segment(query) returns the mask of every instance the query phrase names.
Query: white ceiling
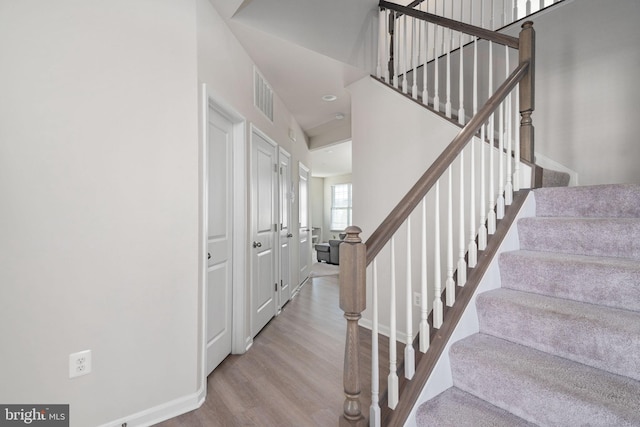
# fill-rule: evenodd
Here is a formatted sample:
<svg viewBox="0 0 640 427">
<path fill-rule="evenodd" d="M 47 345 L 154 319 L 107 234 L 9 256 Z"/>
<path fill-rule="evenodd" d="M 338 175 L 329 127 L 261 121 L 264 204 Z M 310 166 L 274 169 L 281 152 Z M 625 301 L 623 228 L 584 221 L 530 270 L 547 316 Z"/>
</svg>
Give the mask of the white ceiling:
<svg viewBox="0 0 640 427">
<path fill-rule="evenodd" d="M 310 139 L 333 133 L 344 135 L 344 126 L 350 127 L 351 102 L 346 86 L 371 72 L 374 63 L 375 47 L 371 46 L 376 39 L 377 0 L 209 0 L 222 16 L 268 82 Z M 351 173 L 342 169 L 343 157 L 333 162 L 318 160 L 327 164 L 333 163 L 340 173 Z M 321 97 L 328 94 L 337 95 L 337 101 L 324 102 Z M 335 119 L 338 113 L 344 114 L 344 119 Z M 342 132 L 335 131 L 342 127 Z"/>
<path fill-rule="evenodd" d="M 351 141 L 347 141 L 335 145 L 324 147 L 311 151 L 312 172 L 312 176 L 317 177 L 326 177 L 342 175 L 351 173 L 352 153 L 352 145 Z"/>
</svg>

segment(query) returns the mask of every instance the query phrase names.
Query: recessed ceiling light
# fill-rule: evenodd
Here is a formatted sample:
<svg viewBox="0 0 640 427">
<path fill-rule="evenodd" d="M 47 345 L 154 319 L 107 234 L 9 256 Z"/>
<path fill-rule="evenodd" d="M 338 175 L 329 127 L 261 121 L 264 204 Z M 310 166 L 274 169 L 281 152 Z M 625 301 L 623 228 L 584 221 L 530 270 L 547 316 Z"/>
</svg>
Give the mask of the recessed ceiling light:
<svg viewBox="0 0 640 427">
<path fill-rule="evenodd" d="M 342 113 L 336 113 L 335 117 L 337 120 L 341 120 L 345 118 L 345 115 Z"/>
<path fill-rule="evenodd" d="M 329 94 L 322 96 L 322 100 L 329 102 L 335 101 L 337 98 L 337 96 Z"/>
</svg>

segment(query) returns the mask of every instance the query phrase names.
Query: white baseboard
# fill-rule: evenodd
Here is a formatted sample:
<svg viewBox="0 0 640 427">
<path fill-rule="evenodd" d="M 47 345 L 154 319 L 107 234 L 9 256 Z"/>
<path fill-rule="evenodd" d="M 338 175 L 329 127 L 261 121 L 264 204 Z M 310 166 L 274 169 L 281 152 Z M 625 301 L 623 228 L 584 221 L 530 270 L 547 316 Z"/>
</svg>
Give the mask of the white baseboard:
<svg viewBox="0 0 640 427">
<path fill-rule="evenodd" d="M 361 318 L 358 323 L 360 327 L 361 326 L 367 329 L 372 330 L 372 321 L 369 319 Z M 388 325 L 379 324 L 378 329 L 379 327 L 379 334 L 384 336 L 389 337 L 390 333 L 390 329 Z M 405 343 L 407 342 L 407 334 L 402 332 L 398 331 L 396 333 L 396 339 L 398 342 Z M 412 343 L 417 335 L 417 331 L 413 336 L 411 341 Z"/>
<path fill-rule="evenodd" d="M 98 427 L 120 427 L 125 424 L 129 427 L 145 427 L 150 426 L 199 408 L 204 402 L 206 398 L 206 385 L 197 392 L 174 400 L 110 422 L 109 422 Z"/>
</svg>

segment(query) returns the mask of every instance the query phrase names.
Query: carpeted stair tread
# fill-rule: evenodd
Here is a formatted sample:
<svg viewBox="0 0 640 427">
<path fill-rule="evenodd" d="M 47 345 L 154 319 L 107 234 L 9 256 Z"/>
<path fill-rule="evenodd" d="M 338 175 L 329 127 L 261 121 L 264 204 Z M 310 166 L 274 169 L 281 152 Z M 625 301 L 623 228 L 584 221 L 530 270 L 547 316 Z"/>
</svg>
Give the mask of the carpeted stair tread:
<svg viewBox="0 0 640 427">
<path fill-rule="evenodd" d="M 480 328 L 480 332 L 543 351 L 617 374 L 640 380 L 640 313 L 551 297 L 543 295 L 501 288 L 480 294 L 476 300 Z"/>
<path fill-rule="evenodd" d="M 476 427 L 525 427 L 536 426 L 508 412 L 455 387 L 452 387 L 420 406 L 416 413 L 416 419 L 417 425 L 425 426 Z"/>
<path fill-rule="evenodd" d="M 568 426 L 583 425 L 606 426 L 640 426 L 640 382 L 510 342 L 483 334 L 475 334 L 452 345 L 450 355 L 454 386 L 528 421 L 541 425 Z"/>
<path fill-rule="evenodd" d="M 617 257 L 640 260 L 640 218 L 603 218 L 531 217 L 518 220 L 518 233 L 520 241 L 520 248 L 526 250 L 597 256 Z"/>
<path fill-rule="evenodd" d="M 595 304 L 598 304 L 640 312 L 640 262 L 633 260 L 620 258 L 600 257 L 521 250 L 502 253 L 499 258 L 500 274 L 502 287 L 536 293 Z"/>
<path fill-rule="evenodd" d="M 577 217 L 640 217 L 640 185 L 630 184 L 603 185 L 559 188 L 543 188 L 534 190 L 536 205 L 536 216 L 541 217 L 555 216 L 560 217 L 570 216 Z"/>
</svg>

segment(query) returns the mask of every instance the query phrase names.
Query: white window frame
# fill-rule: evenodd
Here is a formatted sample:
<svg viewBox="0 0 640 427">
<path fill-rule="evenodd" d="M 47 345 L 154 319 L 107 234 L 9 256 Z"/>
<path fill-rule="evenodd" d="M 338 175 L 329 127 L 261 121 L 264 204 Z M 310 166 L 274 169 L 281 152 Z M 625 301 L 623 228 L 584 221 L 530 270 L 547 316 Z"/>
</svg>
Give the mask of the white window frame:
<svg viewBox="0 0 640 427">
<path fill-rule="evenodd" d="M 331 212 L 330 227 L 330 231 L 338 231 L 342 232 L 344 229 L 352 224 L 352 183 L 343 183 L 341 184 L 336 184 L 331 186 Z M 347 186 L 347 206 L 336 207 L 336 187 L 342 187 Z M 341 224 L 336 224 L 335 213 L 337 210 L 346 211 L 347 213 L 347 223 L 345 227 L 341 227 Z"/>
</svg>

